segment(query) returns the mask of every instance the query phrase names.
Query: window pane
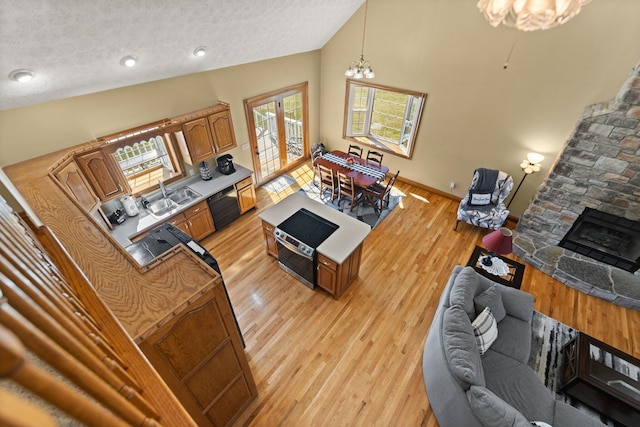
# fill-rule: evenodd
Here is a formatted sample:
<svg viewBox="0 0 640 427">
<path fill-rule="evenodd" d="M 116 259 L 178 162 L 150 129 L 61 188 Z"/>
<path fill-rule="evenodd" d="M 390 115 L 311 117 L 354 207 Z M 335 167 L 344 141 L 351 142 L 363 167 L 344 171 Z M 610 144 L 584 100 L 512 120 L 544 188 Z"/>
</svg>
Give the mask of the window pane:
<svg viewBox="0 0 640 427">
<path fill-rule="evenodd" d="M 369 84 L 360 80 L 347 79 L 347 95 L 345 105 L 345 117 L 343 129 L 343 135 L 346 139 L 373 147 L 377 150 L 385 151 L 411 158 L 416 135 L 427 94 L 383 86 L 376 84 Z"/>
<path fill-rule="evenodd" d="M 367 115 L 368 103 L 368 98 L 370 89 L 366 87 L 355 87 L 352 105 L 352 112 L 351 133 L 355 135 L 364 135 Z"/>
<path fill-rule="evenodd" d="M 286 141 L 287 160 L 291 162 L 303 156 L 303 117 L 302 94 L 299 93 L 283 98 Z"/>
<path fill-rule="evenodd" d="M 402 132 L 408 95 L 377 89 L 375 92 L 373 110 L 370 133 L 373 136 L 395 144 L 399 144 L 401 131 Z"/>
</svg>

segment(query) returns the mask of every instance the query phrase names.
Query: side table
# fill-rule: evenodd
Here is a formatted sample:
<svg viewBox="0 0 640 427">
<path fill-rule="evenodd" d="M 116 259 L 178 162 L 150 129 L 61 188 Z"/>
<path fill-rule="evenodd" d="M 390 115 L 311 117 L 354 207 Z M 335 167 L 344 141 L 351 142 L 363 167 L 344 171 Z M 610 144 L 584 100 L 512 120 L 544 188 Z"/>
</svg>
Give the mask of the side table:
<svg viewBox="0 0 640 427">
<path fill-rule="evenodd" d="M 480 274 L 494 281 L 513 288 L 520 289 L 525 267 L 523 264 L 499 255 L 494 255 L 506 264 L 509 270 L 507 274 L 502 276 L 495 275 L 490 273 L 483 268 L 480 262 L 481 258 L 488 255 L 487 249 L 477 246 L 476 246 L 466 266 L 471 266 Z"/>
<path fill-rule="evenodd" d="M 640 360 L 608 345 L 584 333 L 579 333 L 576 337 L 567 343 L 563 349 L 562 370 L 560 385 L 560 391 L 565 393 L 590 406 L 614 420 L 626 426 L 640 426 Z"/>
</svg>

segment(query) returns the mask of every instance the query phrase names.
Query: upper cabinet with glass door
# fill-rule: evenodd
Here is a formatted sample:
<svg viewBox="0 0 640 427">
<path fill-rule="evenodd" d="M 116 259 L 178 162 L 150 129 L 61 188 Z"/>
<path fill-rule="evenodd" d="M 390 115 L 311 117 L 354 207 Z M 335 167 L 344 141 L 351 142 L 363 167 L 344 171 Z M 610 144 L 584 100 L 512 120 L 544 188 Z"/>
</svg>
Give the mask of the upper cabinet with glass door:
<svg viewBox="0 0 640 427">
<path fill-rule="evenodd" d="M 427 94 L 394 88 L 348 79 L 346 85 L 346 94 L 343 137 L 348 140 L 356 142 L 404 157 L 411 158 L 413 152 L 424 104 L 426 100 Z"/>
</svg>

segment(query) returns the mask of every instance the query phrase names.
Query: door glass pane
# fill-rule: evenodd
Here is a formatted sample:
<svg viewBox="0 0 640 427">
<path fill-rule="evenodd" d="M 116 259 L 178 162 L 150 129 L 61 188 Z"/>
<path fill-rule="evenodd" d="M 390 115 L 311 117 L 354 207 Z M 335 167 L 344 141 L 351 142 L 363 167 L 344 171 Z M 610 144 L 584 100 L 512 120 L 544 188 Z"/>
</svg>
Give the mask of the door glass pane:
<svg viewBox="0 0 640 427">
<path fill-rule="evenodd" d="M 261 175 L 263 177 L 269 176 L 276 172 L 280 167 L 280 157 L 278 141 L 278 127 L 276 117 L 276 103 L 272 101 L 253 108 L 254 121 L 257 143 L 258 154 L 260 163 Z"/>
<path fill-rule="evenodd" d="M 287 162 L 289 163 L 303 157 L 303 116 L 302 93 L 298 93 L 283 98 L 286 144 Z"/>
</svg>

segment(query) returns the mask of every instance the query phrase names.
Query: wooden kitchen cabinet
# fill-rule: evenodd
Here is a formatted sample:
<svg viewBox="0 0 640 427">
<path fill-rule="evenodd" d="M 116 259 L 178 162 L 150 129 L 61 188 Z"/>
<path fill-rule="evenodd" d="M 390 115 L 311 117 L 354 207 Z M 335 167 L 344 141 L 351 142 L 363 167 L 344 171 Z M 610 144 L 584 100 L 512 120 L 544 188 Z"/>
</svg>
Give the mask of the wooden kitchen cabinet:
<svg viewBox="0 0 640 427">
<path fill-rule="evenodd" d="M 184 212 L 186 223 L 187 232 L 194 240 L 198 241 L 208 236 L 214 232 L 215 228 L 211 214 L 206 200 L 203 201 L 191 207 Z"/>
<path fill-rule="evenodd" d="M 169 218 L 164 222 L 176 227 L 190 236 L 195 240 L 198 241 L 206 237 L 215 232 L 215 228 L 211 214 L 205 199 L 197 204 L 180 213 Z M 148 235 L 148 232 L 144 232 L 129 238 L 132 242 L 136 242 Z M 160 221 L 157 225 L 161 225 Z"/>
<path fill-rule="evenodd" d="M 278 259 L 278 252 L 275 238 L 274 233 L 275 227 L 272 225 L 264 221 L 262 221 L 263 234 L 264 236 L 266 249 L 268 254 Z"/>
<path fill-rule="evenodd" d="M 227 108 L 222 111 L 208 116 L 208 120 L 210 127 L 214 146 L 216 153 L 226 151 L 237 146 L 233 125 L 231 118 L 230 110 Z"/>
<path fill-rule="evenodd" d="M 342 264 L 338 264 L 334 261 L 321 254 L 317 254 L 317 285 L 325 290 L 338 299 L 350 285 L 358 276 L 361 259 L 362 248 L 362 244 L 356 248 Z"/>
<path fill-rule="evenodd" d="M 247 361 L 231 307 L 220 283 L 203 291 L 202 295 L 176 312 L 174 316 L 142 341 L 138 345 L 152 364 L 199 426 L 230 426 L 257 396 L 257 389 Z"/>
<path fill-rule="evenodd" d="M 338 274 L 338 264 L 322 255 L 318 254 L 317 259 L 317 285 L 321 287 L 331 294 L 335 296 L 336 292 L 336 286 Z"/>
<path fill-rule="evenodd" d="M 94 192 L 76 163 L 72 159 L 68 159 L 67 163 L 62 165 L 54 171 L 54 175 L 66 191 L 78 202 L 79 206 L 83 209 L 101 226 L 111 230 L 111 225 L 108 221 L 100 205 L 100 200 Z"/>
<path fill-rule="evenodd" d="M 199 112 L 199 118 L 197 113 L 190 113 L 189 117 L 193 116 L 193 118 L 181 123 L 183 138 L 178 140 L 183 160 L 191 165 L 196 165 L 203 161 L 213 157 L 217 154 L 228 150 L 237 146 L 230 110 L 228 104 L 219 104 L 219 105 Z"/>
<path fill-rule="evenodd" d="M 111 157 L 100 149 L 77 156 L 76 159 L 80 168 L 95 192 L 101 201 L 107 201 L 116 197 L 130 193 L 130 190 L 122 172 Z"/>
<path fill-rule="evenodd" d="M 95 209 L 99 204 L 99 199 L 94 192 L 75 162 L 72 160 L 54 172 L 54 174 L 65 190 L 72 194 L 78 202 L 80 206 L 88 212 Z"/>
<path fill-rule="evenodd" d="M 240 214 L 243 214 L 249 210 L 255 207 L 257 203 L 255 190 L 251 175 L 235 184 Z"/>
</svg>

